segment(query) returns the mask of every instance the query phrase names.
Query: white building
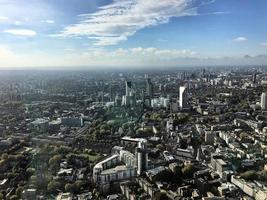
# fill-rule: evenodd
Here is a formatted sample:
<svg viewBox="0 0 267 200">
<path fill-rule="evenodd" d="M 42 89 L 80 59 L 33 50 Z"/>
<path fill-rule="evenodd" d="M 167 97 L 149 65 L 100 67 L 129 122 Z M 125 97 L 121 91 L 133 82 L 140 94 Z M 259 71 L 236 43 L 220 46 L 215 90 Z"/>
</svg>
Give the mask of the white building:
<svg viewBox="0 0 267 200">
<path fill-rule="evenodd" d="M 170 102 L 169 98 L 160 97 L 158 98 L 153 98 L 151 101 L 151 107 L 156 108 L 165 107 L 163 108 L 168 108 L 170 103 Z"/>
<path fill-rule="evenodd" d="M 194 152 L 193 148 L 184 149 L 178 148 L 177 147 L 176 155 L 179 157 L 187 158 L 192 159 L 194 158 L 193 154 Z"/>
<path fill-rule="evenodd" d="M 60 193 L 56 198 L 56 200 L 72 200 L 73 199 L 73 195 L 70 193 Z"/>
<path fill-rule="evenodd" d="M 94 166 L 93 171 L 93 178 L 95 182 L 100 182 L 101 180 L 101 172 L 107 169 L 111 168 L 119 163 L 119 155 L 117 154 L 115 154 L 98 163 Z"/>
<path fill-rule="evenodd" d="M 187 101 L 187 94 L 186 87 L 182 86 L 179 88 L 179 105 L 181 109 L 184 109 L 186 107 Z"/>
<path fill-rule="evenodd" d="M 267 198 L 267 192 L 265 188 L 257 185 L 253 182 L 247 181 L 236 176 L 231 176 L 231 182 L 242 190 L 243 192 L 251 197 L 252 197 L 257 200 L 266 200 Z"/>
<path fill-rule="evenodd" d="M 133 140 L 133 142 L 137 142 L 138 145 L 136 149 L 136 153 L 134 154 L 119 147 L 115 147 L 113 150 L 113 155 L 98 163 L 94 166 L 93 171 L 93 178 L 94 182 L 104 187 L 106 187 L 112 181 L 118 181 L 130 178 L 136 176 L 137 173 L 140 174 L 147 170 L 148 156 L 146 148 L 146 140 L 138 138 L 128 138 Z"/>
</svg>

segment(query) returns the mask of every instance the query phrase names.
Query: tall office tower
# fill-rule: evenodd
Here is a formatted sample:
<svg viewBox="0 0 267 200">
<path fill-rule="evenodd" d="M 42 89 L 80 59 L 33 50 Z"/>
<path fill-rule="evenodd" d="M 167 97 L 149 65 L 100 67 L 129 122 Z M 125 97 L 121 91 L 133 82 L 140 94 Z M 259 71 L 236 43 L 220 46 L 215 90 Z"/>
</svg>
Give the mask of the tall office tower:
<svg viewBox="0 0 267 200">
<path fill-rule="evenodd" d="M 206 70 L 204 69 L 202 69 L 202 77 L 205 77 L 206 73 Z"/>
<path fill-rule="evenodd" d="M 126 81 L 126 96 L 130 96 L 130 94 L 132 91 L 132 82 L 130 81 Z"/>
<path fill-rule="evenodd" d="M 252 82 L 255 84 L 257 81 L 257 74 L 255 73 L 253 73 L 252 78 Z"/>
<path fill-rule="evenodd" d="M 181 109 L 184 109 L 187 105 L 187 94 L 186 87 L 182 86 L 179 88 L 179 105 Z"/>
<path fill-rule="evenodd" d="M 147 142 L 144 138 L 144 140 L 142 140 L 138 143 L 138 147 L 136 148 L 137 164 L 137 174 L 139 175 L 141 174 L 148 169 L 148 159 L 147 146 Z"/>
<path fill-rule="evenodd" d="M 147 78 L 146 83 L 146 94 L 150 99 L 153 98 L 154 94 L 153 93 L 153 85 L 150 78 Z"/>
<path fill-rule="evenodd" d="M 111 102 L 114 101 L 115 97 L 113 84 L 111 83 L 110 82 L 109 89 L 109 97 Z"/>
<path fill-rule="evenodd" d="M 267 94 L 266 93 L 262 93 L 261 98 L 261 106 L 262 110 L 267 110 Z"/>
<path fill-rule="evenodd" d="M 123 96 L 122 101 L 122 105 L 127 106 L 135 106 L 136 104 L 136 95 L 134 89 L 133 91 L 132 82 L 130 81 L 126 81 L 126 94 Z"/>
<path fill-rule="evenodd" d="M 182 80 L 186 80 L 186 75 L 187 77 L 186 72 L 183 72 L 182 76 Z"/>
<path fill-rule="evenodd" d="M 102 90 L 101 95 L 101 102 L 103 106 L 104 104 L 104 92 Z"/>
</svg>

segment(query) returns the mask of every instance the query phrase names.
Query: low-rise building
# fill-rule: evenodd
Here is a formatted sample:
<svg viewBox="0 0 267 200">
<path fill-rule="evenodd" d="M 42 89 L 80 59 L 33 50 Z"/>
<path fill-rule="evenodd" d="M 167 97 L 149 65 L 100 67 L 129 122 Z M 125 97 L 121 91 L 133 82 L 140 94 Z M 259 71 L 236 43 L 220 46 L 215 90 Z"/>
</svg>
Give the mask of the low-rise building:
<svg viewBox="0 0 267 200">
<path fill-rule="evenodd" d="M 56 198 L 56 200 L 73 200 L 73 195 L 70 193 L 62 193 L 58 194 L 58 196 Z"/>
</svg>

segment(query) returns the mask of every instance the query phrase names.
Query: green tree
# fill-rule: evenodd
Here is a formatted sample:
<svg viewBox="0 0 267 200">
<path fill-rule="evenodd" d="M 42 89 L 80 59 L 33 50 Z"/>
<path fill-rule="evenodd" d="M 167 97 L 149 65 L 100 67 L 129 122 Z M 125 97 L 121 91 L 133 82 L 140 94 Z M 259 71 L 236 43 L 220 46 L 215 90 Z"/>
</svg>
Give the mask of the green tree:
<svg viewBox="0 0 267 200">
<path fill-rule="evenodd" d="M 161 151 L 164 151 L 165 150 L 165 146 L 163 144 L 159 144 L 155 147 L 157 148 Z"/>
<path fill-rule="evenodd" d="M 259 178 L 258 176 L 259 180 L 263 181 L 267 181 L 267 172 L 263 170 L 259 172 L 258 173 Z"/>
<path fill-rule="evenodd" d="M 35 169 L 33 168 L 27 168 L 26 173 L 30 176 L 34 175 L 35 173 Z"/>
<path fill-rule="evenodd" d="M 83 181 L 79 180 L 78 180 L 73 184 L 75 185 L 75 189 L 76 191 L 80 191 L 84 184 Z"/>
<path fill-rule="evenodd" d="M 247 171 L 243 173 L 240 175 L 243 179 L 248 180 L 256 180 L 258 177 L 257 173 L 255 172 L 257 171 L 251 170 L 249 171 Z"/>
<path fill-rule="evenodd" d="M 60 155 L 54 155 L 53 157 L 49 159 L 49 165 L 51 166 L 58 165 L 60 162 L 62 158 L 62 156 Z"/>
<path fill-rule="evenodd" d="M 156 199 L 154 200 L 168 200 L 169 199 L 166 194 L 167 193 L 159 192 L 157 193 L 156 193 L 154 198 Z"/>
<path fill-rule="evenodd" d="M 182 171 L 182 174 L 187 177 L 191 177 L 193 175 L 194 169 L 193 165 L 189 164 L 189 165 L 184 166 L 181 171 Z"/>
<path fill-rule="evenodd" d="M 66 192 L 70 192 L 73 193 L 75 189 L 75 185 L 73 184 L 67 183 L 65 186 L 65 190 Z"/>
<path fill-rule="evenodd" d="M 174 169 L 174 175 L 177 177 L 181 177 L 182 173 L 182 170 L 180 166 L 176 166 Z"/>
<path fill-rule="evenodd" d="M 20 196 L 23 190 L 23 187 L 19 186 L 16 190 L 16 195 L 19 196 Z"/>
<path fill-rule="evenodd" d="M 57 153 L 63 155 L 65 155 L 71 152 L 72 152 L 72 151 L 71 147 L 65 146 L 61 146 L 57 149 Z"/>
<path fill-rule="evenodd" d="M 61 183 L 57 181 L 53 180 L 49 182 L 47 188 L 48 191 L 54 193 L 61 188 Z"/>
<path fill-rule="evenodd" d="M 10 200 L 18 200 L 20 198 L 16 195 L 12 195 L 10 198 Z"/>
<path fill-rule="evenodd" d="M 71 153 L 68 153 L 70 154 L 66 154 L 68 155 L 66 156 L 68 164 L 75 165 L 77 156 L 75 154 Z"/>
<path fill-rule="evenodd" d="M 7 160 L 8 159 L 8 155 L 9 154 L 5 153 L 4 154 L 3 153 L 1 157 L 2 159 L 3 160 Z"/>
<path fill-rule="evenodd" d="M 244 133 L 241 133 L 239 137 L 240 137 L 241 141 L 245 141 L 248 137 L 248 134 L 243 132 Z"/>
<path fill-rule="evenodd" d="M 218 194 L 219 196 L 219 193 L 217 187 L 213 186 L 212 186 L 210 190 L 213 194 L 217 196 Z"/>
</svg>

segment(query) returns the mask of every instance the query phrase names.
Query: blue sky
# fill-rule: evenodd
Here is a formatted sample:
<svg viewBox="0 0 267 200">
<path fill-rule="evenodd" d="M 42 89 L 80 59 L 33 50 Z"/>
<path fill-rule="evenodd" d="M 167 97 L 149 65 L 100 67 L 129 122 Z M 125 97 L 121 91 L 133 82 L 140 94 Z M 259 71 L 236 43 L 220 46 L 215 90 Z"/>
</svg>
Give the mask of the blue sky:
<svg viewBox="0 0 267 200">
<path fill-rule="evenodd" d="M 54 67 L 81 66 L 92 68 L 99 66 L 106 67 L 162 67 L 195 65 L 246 65 L 250 64 L 261 65 L 267 64 L 267 0 L 125 0 L 0 0 L 0 68 L 25 67 Z"/>
</svg>

